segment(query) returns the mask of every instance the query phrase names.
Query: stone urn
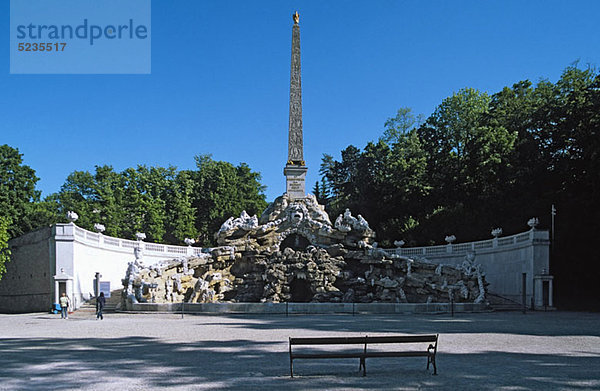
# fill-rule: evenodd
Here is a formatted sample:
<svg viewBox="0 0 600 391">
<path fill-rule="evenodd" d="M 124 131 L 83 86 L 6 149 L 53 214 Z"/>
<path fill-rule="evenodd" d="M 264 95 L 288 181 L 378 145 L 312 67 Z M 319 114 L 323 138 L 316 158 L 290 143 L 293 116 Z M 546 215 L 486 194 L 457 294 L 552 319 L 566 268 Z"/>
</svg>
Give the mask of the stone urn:
<svg viewBox="0 0 600 391">
<path fill-rule="evenodd" d="M 195 240 L 190 238 L 185 238 L 184 241 L 185 244 L 189 246 L 192 246 L 195 242 Z"/>
<path fill-rule="evenodd" d="M 527 223 L 531 228 L 531 229 L 535 229 L 539 224 L 539 219 L 536 217 L 534 217 L 530 219 L 529 220 Z"/>
<path fill-rule="evenodd" d="M 74 223 L 78 218 L 78 214 L 76 212 L 72 211 L 68 211 L 67 214 L 67 219 L 68 219 L 70 223 Z"/>
</svg>

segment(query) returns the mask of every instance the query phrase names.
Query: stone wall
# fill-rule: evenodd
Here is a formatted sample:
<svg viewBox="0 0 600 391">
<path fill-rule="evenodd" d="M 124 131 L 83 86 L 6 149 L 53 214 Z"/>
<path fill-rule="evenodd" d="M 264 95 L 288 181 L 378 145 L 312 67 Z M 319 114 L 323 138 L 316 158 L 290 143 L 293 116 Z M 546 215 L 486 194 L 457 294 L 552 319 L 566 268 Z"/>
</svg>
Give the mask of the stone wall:
<svg viewBox="0 0 600 391">
<path fill-rule="evenodd" d="M 309 246 L 305 251 L 286 248 L 282 251 L 235 251 L 233 247 L 218 247 L 200 257 L 176 259 L 146 268 L 136 263 L 131 263 L 124 281 L 123 306 L 131 309 L 134 303 L 170 303 L 263 302 L 274 303 L 287 302 L 368 303 L 447 303 L 451 301 L 467 303 L 483 303 L 485 299 L 485 276 L 471 259 L 466 259 L 465 264 L 458 267 L 436 265 L 397 256 L 387 257 L 383 251 L 374 251 L 372 247 L 350 251 L 339 243 L 326 249 Z"/>
<path fill-rule="evenodd" d="M 524 272 L 526 276 L 526 300 L 529 304 L 534 296 L 534 275 L 550 274 L 549 259 L 549 232 L 545 230 L 532 229 L 528 231 L 510 236 L 474 242 L 462 243 L 449 245 L 391 249 L 385 251 L 391 254 L 426 260 L 431 263 L 458 266 L 463 263 L 467 254 L 472 254 L 485 272 L 490 292 L 511 299 L 520 303 L 522 299 L 522 277 Z"/>
<path fill-rule="evenodd" d="M 53 293 L 53 277 L 54 273 L 53 266 L 50 262 L 53 250 L 52 245 L 52 228 L 46 227 L 32 232 L 10 241 L 9 245 L 11 250 L 11 261 L 6 264 L 6 272 L 0 282 L 0 313 L 15 313 L 48 311 L 52 303 Z"/>
<path fill-rule="evenodd" d="M 97 233 L 88 231 L 71 223 L 55 225 L 31 232 L 11 240 L 9 244 L 12 252 L 11 261 L 6 264 L 7 272 L 0 281 L 0 313 L 17 313 L 43 311 L 48 311 L 57 300 L 57 294 L 54 276 L 59 274 L 69 277 L 66 287 L 67 293 L 71 298 L 74 308 L 77 308 L 94 295 L 94 280 L 96 272 L 102 275 L 101 281 L 110 282 L 111 289 L 120 289 L 124 275 L 129 263 L 135 260 L 134 248 L 140 248 L 145 261 L 150 264 L 170 259 L 177 256 L 199 254 L 202 249 L 185 246 L 169 246 L 110 237 Z"/>
</svg>

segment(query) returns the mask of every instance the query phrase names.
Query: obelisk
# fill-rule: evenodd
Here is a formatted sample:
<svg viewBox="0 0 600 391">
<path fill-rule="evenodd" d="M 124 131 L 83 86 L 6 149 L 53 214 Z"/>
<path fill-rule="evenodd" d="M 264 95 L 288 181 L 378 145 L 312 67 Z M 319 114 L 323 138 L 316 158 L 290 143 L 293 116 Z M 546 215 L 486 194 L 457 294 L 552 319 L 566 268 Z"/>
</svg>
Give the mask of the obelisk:
<svg viewBox="0 0 600 391">
<path fill-rule="evenodd" d="M 293 16 L 294 24 L 292 30 L 292 49 L 291 64 L 290 87 L 288 145 L 288 160 L 284 170 L 284 174 L 286 178 L 286 192 L 291 199 L 305 198 L 305 179 L 307 170 L 303 156 L 303 138 L 302 115 L 301 75 L 300 56 L 300 41 L 299 18 L 298 11 Z"/>
</svg>

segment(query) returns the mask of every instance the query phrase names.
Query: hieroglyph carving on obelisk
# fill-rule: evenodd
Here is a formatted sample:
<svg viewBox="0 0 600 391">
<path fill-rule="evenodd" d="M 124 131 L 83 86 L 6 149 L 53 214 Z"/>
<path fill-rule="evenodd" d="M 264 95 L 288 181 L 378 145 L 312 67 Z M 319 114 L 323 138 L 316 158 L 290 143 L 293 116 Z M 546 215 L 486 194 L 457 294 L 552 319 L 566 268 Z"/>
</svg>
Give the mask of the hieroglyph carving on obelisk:
<svg viewBox="0 0 600 391">
<path fill-rule="evenodd" d="M 303 151 L 303 138 L 302 115 L 301 69 L 300 52 L 300 43 L 299 16 L 297 12 L 294 15 L 294 22 L 292 34 L 292 50 L 291 63 L 290 86 L 289 115 L 289 128 L 288 151 L 288 164 L 304 166 Z"/>
<path fill-rule="evenodd" d="M 300 43 L 299 16 L 297 12 L 293 15 L 294 22 L 292 33 L 292 51 L 291 64 L 290 87 L 289 120 L 288 149 L 288 160 L 283 172 L 286 177 L 286 193 L 293 199 L 303 198 L 306 196 L 305 189 L 305 179 L 307 170 L 303 155 L 303 137 L 302 114 L 301 76 L 300 55 Z"/>
</svg>

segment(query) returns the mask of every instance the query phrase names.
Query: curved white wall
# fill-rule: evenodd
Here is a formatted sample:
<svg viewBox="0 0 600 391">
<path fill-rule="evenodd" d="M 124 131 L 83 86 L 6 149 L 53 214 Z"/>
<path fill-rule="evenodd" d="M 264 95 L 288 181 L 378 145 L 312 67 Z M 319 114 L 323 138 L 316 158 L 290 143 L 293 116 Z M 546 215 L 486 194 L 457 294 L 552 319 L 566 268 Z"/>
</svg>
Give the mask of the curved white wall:
<svg viewBox="0 0 600 391">
<path fill-rule="evenodd" d="M 533 296 L 535 276 L 549 274 L 549 233 L 545 230 L 533 230 L 510 236 L 474 242 L 436 246 L 391 249 L 386 252 L 416 258 L 424 258 L 436 264 L 459 265 L 464 261 L 468 252 L 473 252 L 475 256 L 475 263 L 481 264 L 486 275 L 486 280 L 490 284 L 488 288 L 490 292 L 521 302 L 522 290 L 522 274 L 526 272 L 526 289 L 527 303 L 529 304 Z"/>
<path fill-rule="evenodd" d="M 101 281 L 110 281 L 111 291 L 122 287 L 121 279 L 125 277 L 128 263 L 135 260 L 134 250 L 138 245 L 142 248 L 144 265 L 150 265 L 162 261 L 200 253 L 202 249 L 183 246 L 162 245 L 116 238 L 85 230 L 72 224 L 57 224 L 54 228 L 54 239 L 56 243 L 56 266 L 57 274 L 63 268 L 65 274 L 73 278 L 72 289 L 71 293 L 76 307 L 80 306 L 82 302 L 94 296 L 94 280 L 97 272 L 101 274 Z"/>
<path fill-rule="evenodd" d="M 475 262 L 481 264 L 486 275 L 486 280 L 490 283 L 489 291 L 520 302 L 522 295 L 522 274 L 526 273 L 526 294 L 528 304 L 533 296 L 533 284 L 534 276 L 549 272 L 549 243 L 548 230 L 533 230 L 510 236 L 481 241 L 446 245 L 408 248 L 388 249 L 386 252 L 416 258 L 425 258 L 433 263 L 457 266 L 464 262 L 467 252 L 475 253 Z M 111 289 L 117 289 L 120 285 L 128 263 L 135 259 L 133 251 L 135 246 L 142 245 L 145 264 L 152 264 L 162 260 L 201 253 L 201 249 L 182 246 L 171 246 L 114 238 L 87 231 L 72 224 L 55 226 L 68 231 L 74 243 L 73 255 L 74 263 L 73 275 L 75 296 L 86 299 L 93 295 L 93 281 L 96 272 L 101 272 L 103 281 L 111 281 Z M 70 256 L 67 251 L 65 260 Z"/>
<path fill-rule="evenodd" d="M 144 264 L 150 265 L 160 261 L 199 254 L 203 249 L 195 247 L 164 245 L 116 238 L 88 231 L 70 223 L 57 225 L 32 232 L 10 241 L 13 251 L 6 275 L 0 282 L 0 312 L 26 312 L 46 310 L 57 300 L 57 279 L 68 279 L 67 290 L 76 308 L 94 294 L 94 278 L 98 271 L 102 276 L 100 281 L 109 281 L 113 290 L 122 288 L 121 280 L 125 275 L 128 263 L 135 260 L 134 250 L 137 245 L 142 247 Z M 384 251 L 413 258 L 425 258 L 435 264 L 459 265 L 464 261 L 467 253 L 471 251 L 475 253 L 475 262 L 482 265 L 489 285 L 489 291 L 520 302 L 522 293 L 522 274 L 526 272 L 526 288 L 527 304 L 532 300 L 534 288 L 534 279 L 549 273 L 549 241 L 548 230 L 531 230 L 513 236 L 474 242 L 437 246 L 389 249 Z M 536 295 L 541 296 L 539 286 Z"/>
</svg>

